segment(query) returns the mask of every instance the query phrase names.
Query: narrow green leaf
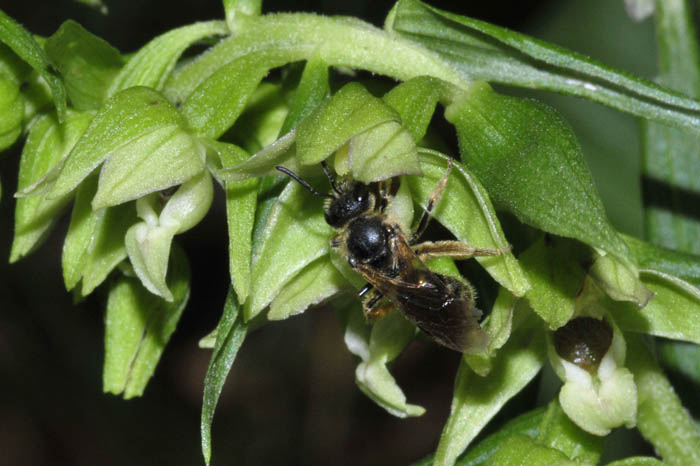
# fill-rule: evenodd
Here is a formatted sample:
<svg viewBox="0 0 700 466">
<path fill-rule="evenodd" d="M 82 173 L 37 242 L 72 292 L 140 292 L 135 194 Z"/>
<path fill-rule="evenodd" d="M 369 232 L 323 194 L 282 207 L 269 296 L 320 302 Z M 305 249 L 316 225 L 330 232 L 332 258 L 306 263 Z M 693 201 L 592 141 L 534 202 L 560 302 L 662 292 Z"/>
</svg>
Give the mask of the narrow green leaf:
<svg viewBox="0 0 700 466">
<path fill-rule="evenodd" d="M 288 113 L 288 107 L 286 101 L 285 91 L 281 84 L 275 84 L 268 82 L 262 82 L 251 96 L 242 115 L 236 121 L 235 125 L 226 134 L 226 139 L 241 147 L 249 153 L 254 154 L 272 145 L 280 137 L 280 129 Z"/>
<path fill-rule="evenodd" d="M 657 345 L 657 351 L 660 361 L 664 367 L 681 374 L 694 383 L 700 386 L 700 348 L 697 344 L 685 343 L 676 341 L 672 342 L 660 341 Z"/>
<path fill-rule="evenodd" d="M 20 92 L 20 85 L 14 79 L 8 78 L 0 73 L 0 151 L 10 147 L 17 139 L 22 132 L 25 109 L 25 100 L 23 96 Z"/>
<path fill-rule="evenodd" d="M 296 162 L 296 152 L 294 146 L 296 139 L 296 135 L 295 131 L 291 131 L 254 154 L 249 158 L 234 165 L 222 168 L 214 174 L 218 179 L 229 182 L 234 181 L 241 181 L 252 177 L 275 176 L 280 175 L 280 172 L 276 170 L 276 166 L 281 165 L 291 170 L 296 173 L 300 172 L 300 168 Z"/>
<path fill-rule="evenodd" d="M 293 101 L 290 110 L 280 131 L 280 134 L 285 134 L 295 128 L 319 106 L 330 92 L 328 65 L 318 57 L 314 56 L 309 59 L 305 65 L 299 84 L 294 92 Z"/>
<path fill-rule="evenodd" d="M 55 115 L 45 115 L 38 118 L 32 126 L 21 156 L 18 180 L 18 190 L 21 191 L 41 179 L 55 167 L 63 157 L 67 155 L 76 143 L 90 122 L 91 115 L 86 113 L 69 112 L 64 123 L 60 125 Z M 17 199 L 15 214 L 15 235 L 10 256 L 10 262 L 15 262 L 35 249 L 46 236 L 63 209 L 70 200 L 70 196 L 66 195 L 51 199 L 43 194 Z"/>
<path fill-rule="evenodd" d="M 700 287 L 700 256 L 685 253 L 668 249 L 645 242 L 630 236 L 624 236 L 625 241 L 629 246 L 638 263 L 640 268 L 653 270 L 677 277 L 692 284 L 697 287 Z"/>
<path fill-rule="evenodd" d="M 165 127 L 185 127 L 185 121 L 171 103 L 156 91 L 143 87 L 136 87 L 125 90 L 108 100 L 94 118 L 89 126 L 61 167 L 49 196 L 55 198 L 69 193 L 113 152 L 131 142 Z M 35 184 L 21 193 L 27 194 L 40 187 Z M 44 185 L 52 182 L 52 175 L 44 178 Z"/>
<path fill-rule="evenodd" d="M 196 88 L 187 98 L 182 106 L 182 110 L 190 125 L 198 135 L 215 139 L 219 137 L 231 127 L 242 112 L 246 104 L 260 82 L 274 65 L 279 63 L 262 61 L 257 55 L 250 55 L 233 61 L 222 67 Z"/>
<path fill-rule="evenodd" d="M 43 49 L 29 32 L 0 10 L 0 42 L 4 43 L 18 55 L 22 59 L 38 72 L 41 77 L 45 80 L 51 90 L 56 108 L 59 122 L 62 122 L 66 116 L 67 109 L 66 100 L 66 91 L 61 80 L 55 75 L 51 64 Z"/>
<path fill-rule="evenodd" d="M 45 47 L 46 54 L 61 74 L 65 84 L 68 97 L 74 107 L 80 110 L 96 110 L 101 106 L 106 96 L 107 87 L 120 69 L 124 65 L 124 61 L 118 51 L 102 39 L 94 35 L 73 20 L 68 20 L 50 37 L 46 40 Z"/>
<path fill-rule="evenodd" d="M 545 338 L 541 327 L 534 317 L 526 320 L 520 327 L 514 330 L 506 345 L 500 350 L 489 375 L 482 378 L 473 373 L 464 362 L 460 365 L 455 384 L 455 391 L 449 419 L 443 429 L 433 465 L 453 465 L 456 459 L 474 438 L 503 406 L 511 398 L 526 386 L 536 375 L 544 363 L 546 356 Z"/>
<path fill-rule="evenodd" d="M 228 374 L 239 349 L 244 341 L 247 331 L 247 326 L 240 313 L 240 308 L 233 291 L 229 290 L 221 319 L 217 327 L 216 341 L 208 367 L 204 382 L 204 392 L 201 417 L 201 440 L 203 456 L 207 465 L 211 462 L 211 427 L 216 406 Z"/>
<path fill-rule="evenodd" d="M 537 438 L 538 443 L 553 449 L 561 451 L 571 460 L 581 463 L 598 464 L 603 450 L 604 438 L 585 432 L 572 422 L 562 409 L 557 399 L 551 401 L 540 426 Z"/>
<path fill-rule="evenodd" d="M 543 237 L 519 256 L 519 262 L 527 273 L 531 287 L 525 296 L 535 312 L 546 322 L 552 330 L 556 329 L 567 323 L 574 313 L 576 298 L 580 290 L 585 277 L 583 265 L 588 259 L 590 255 L 589 249 L 579 242 L 561 238 Z"/>
<path fill-rule="evenodd" d="M 489 459 L 485 464 L 487 466 L 519 466 L 525 464 L 529 466 L 549 466 L 553 465 L 564 466 L 579 466 L 578 462 L 568 460 L 566 456 L 558 450 L 540 445 L 530 438 L 526 436 L 515 434 L 506 439 L 495 453 Z"/>
<path fill-rule="evenodd" d="M 321 257 L 304 268 L 288 282 L 271 303 L 267 319 L 274 320 L 281 320 L 302 312 L 310 306 L 317 304 L 323 301 L 345 289 L 349 288 L 347 282 L 342 275 L 330 261 L 327 257 Z"/>
<path fill-rule="evenodd" d="M 536 437 L 540 424 L 545 412 L 544 408 L 539 408 L 532 411 L 527 412 L 515 418 L 510 420 L 500 429 L 469 449 L 456 462 L 456 466 L 482 466 L 494 453 L 506 439 L 512 435 L 517 434 L 525 435 L 532 438 Z M 431 466 L 433 463 L 433 457 L 432 455 L 412 466 Z"/>
<path fill-rule="evenodd" d="M 477 20 L 445 12 L 415 0 L 401 0 L 389 15 L 385 28 L 389 31 L 427 47 L 452 65 L 464 80 L 481 80 L 529 88 L 549 90 L 585 98 L 634 115 L 675 126 L 698 129 L 700 125 L 700 102 L 670 90 L 602 64 L 582 55 L 542 41 Z"/>
<path fill-rule="evenodd" d="M 239 302 L 245 302 L 247 298 L 251 276 L 252 236 L 257 205 L 257 197 L 259 182 L 257 178 L 247 180 L 225 182 L 227 220 L 229 240 L 229 267 L 232 284 Z M 217 152 L 223 169 L 248 160 L 248 153 L 234 145 L 216 141 L 208 141 L 204 143 Z"/>
<path fill-rule="evenodd" d="M 390 178 L 398 175 L 413 174 L 420 175 L 422 174 L 418 158 L 417 148 L 411 135 L 397 121 L 388 121 L 379 124 L 368 130 L 352 137 L 349 142 L 348 155 L 348 165 L 354 179 L 367 183 Z"/>
<path fill-rule="evenodd" d="M 144 86 L 161 90 L 180 56 L 186 49 L 198 41 L 211 36 L 225 35 L 228 31 L 226 25 L 223 21 L 199 22 L 172 30 L 153 39 L 132 56 L 112 82 L 107 91 L 107 96 L 111 97 L 119 92 L 134 86 Z"/>
<path fill-rule="evenodd" d="M 136 278 L 122 277 L 110 290 L 105 321 L 105 359 L 103 373 L 103 390 L 128 399 L 142 394 L 179 319 L 189 297 L 189 280 L 190 274 L 188 262 L 182 251 L 176 248 L 174 253 L 169 284 L 174 296 L 173 302 L 168 303 L 144 289 Z"/>
<path fill-rule="evenodd" d="M 657 124 L 643 122 L 643 171 L 646 235 L 656 244 L 687 252 L 700 253 L 700 221 L 695 214 L 697 203 L 692 194 L 700 191 L 700 170 L 697 163 L 699 140 L 698 135 Z M 693 21 L 693 8 L 687 0 L 670 2 L 657 2 L 655 14 L 658 48 L 659 82 L 694 98 L 700 97 L 700 49 L 695 38 L 697 34 Z"/>
<path fill-rule="evenodd" d="M 523 222 L 542 230 L 559 235 L 576 239 L 612 254 L 633 268 L 628 248 L 607 220 L 603 205 L 595 189 L 591 175 L 586 165 L 579 145 L 571 128 L 553 109 L 540 102 L 497 94 L 484 82 L 480 88 L 458 96 L 445 110 L 445 117 L 456 126 L 462 158 L 466 165 L 484 185 L 496 206 L 508 210 Z"/>
<path fill-rule="evenodd" d="M 428 126 L 436 108 L 438 102 L 442 95 L 442 82 L 428 76 L 421 76 L 409 80 L 396 86 L 383 97 L 384 102 L 397 111 L 401 118 L 403 127 L 408 131 L 416 142 L 421 141 L 426 134 Z"/>
<path fill-rule="evenodd" d="M 679 340 L 689 341 L 700 345 L 700 290 L 679 278 L 663 273 L 643 268 L 641 275 L 644 285 L 654 293 L 653 297 L 645 307 L 641 309 L 620 303 L 611 307 L 615 320 L 621 328 L 628 331 L 644 333 Z"/>
<path fill-rule="evenodd" d="M 255 250 L 252 265 L 251 283 L 248 300 L 245 304 L 244 315 L 247 322 L 259 313 L 299 271 L 316 259 L 327 253 L 332 230 L 324 219 L 321 200 L 311 195 L 296 182 L 290 182 L 275 203 L 267 219 L 259 245 Z"/>
<path fill-rule="evenodd" d="M 486 191 L 475 177 L 463 166 L 457 162 L 453 162 L 453 168 L 441 201 L 434 209 L 433 216 L 460 240 L 476 247 L 508 250 L 509 245 L 503 233 Z M 475 258 L 493 277 L 499 283 L 517 296 L 522 296 L 529 287 L 528 280 L 511 252 L 494 256 L 484 256 Z M 429 195 L 445 172 L 449 158 L 436 152 L 420 148 L 420 158 L 423 177 L 407 177 L 414 197 L 425 209 Z"/>
<path fill-rule="evenodd" d="M 192 179 L 204 169 L 204 148 L 199 141 L 177 125 L 169 125 L 155 130 L 125 144 L 110 153 L 101 170 L 97 192 L 92 201 L 93 210 L 120 204 L 182 183 Z"/>
<path fill-rule="evenodd" d="M 629 334 L 625 336 L 628 346 L 628 366 L 634 375 L 638 393 L 638 416 L 637 427 L 644 437 L 651 442 L 655 449 L 662 458 L 665 464 L 678 465 L 700 464 L 700 429 L 682 404 L 670 383 L 654 360 L 654 355 L 648 350 L 641 336 Z"/>
<path fill-rule="evenodd" d="M 622 460 L 614 461 L 607 464 L 607 466 L 662 466 L 668 464 L 655 458 L 651 457 L 630 457 Z"/>
<path fill-rule="evenodd" d="M 301 164 L 308 165 L 319 163 L 342 146 L 353 137 L 382 123 L 391 121 L 400 122 L 398 115 L 394 110 L 379 99 L 371 95 L 361 84 L 353 82 L 343 87 L 327 100 L 297 127 L 297 155 Z"/>
</svg>

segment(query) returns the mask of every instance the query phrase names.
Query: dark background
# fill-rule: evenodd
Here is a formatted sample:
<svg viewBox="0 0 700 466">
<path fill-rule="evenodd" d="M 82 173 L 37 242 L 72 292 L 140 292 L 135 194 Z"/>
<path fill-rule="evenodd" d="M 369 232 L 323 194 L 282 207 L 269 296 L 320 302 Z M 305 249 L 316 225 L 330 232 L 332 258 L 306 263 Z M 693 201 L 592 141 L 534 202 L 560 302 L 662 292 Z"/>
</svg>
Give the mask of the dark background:
<svg viewBox="0 0 700 466">
<path fill-rule="evenodd" d="M 97 293 L 76 306 L 63 287 L 60 268 L 61 246 L 68 220 L 64 218 L 41 249 L 14 265 L 7 264 L 11 242 L 17 167 L 21 147 L 19 143 L 0 157 L 3 196 L 0 205 L 0 465 L 201 465 L 199 425 L 202 386 L 210 351 L 197 348 L 197 342 L 217 324 L 228 285 L 226 226 L 221 192 L 204 222 L 181 237 L 193 269 L 192 298 L 143 398 L 127 401 L 101 392 L 104 296 Z M 362 395 L 353 382 L 356 362 L 344 346 L 341 327 L 331 309 L 319 309 L 282 322 L 273 323 L 250 335 L 240 352 L 220 400 L 213 428 L 214 465 L 332 464 L 373 465 L 407 464 L 434 450 L 450 404 L 454 374 L 459 360 L 458 354 L 423 341 L 413 342 L 391 368 L 410 401 L 428 408 L 421 419 L 396 420 Z M 649 77 L 653 72 L 654 55 L 651 24 L 634 24 L 623 16 L 622 1 L 499 1 L 485 2 L 430 2 L 435 6 L 516 29 L 594 56 L 612 65 Z M 48 37 L 66 19 L 73 18 L 124 52 L 133 52 L 156 35 L 191 22 L 223 17 L 219 1 L 107 1 L 108 16 L 72 1 L 0 0 L 0 7 L 34 33 Z M 638 138 L 635 120 L 599 106 L 569 98 L 545 96 L 573 123 L 614 224 L 624 231 L 639 235 L 641 231 L 638 179 Z M 265 1 L 264 11 L 313 11 L 325 14 L 356 15 L 380 26 L 392 1 Z M 552 397 L 556 386 L 550 373 L 544 382 L 533 383 L 507 408 L 513 413 Z M 508 411 L 497 418 L 491 430 L 510 415 Z M 623 440 L 615 440 L 619 454 L 624 451 Z"/>
</svg>

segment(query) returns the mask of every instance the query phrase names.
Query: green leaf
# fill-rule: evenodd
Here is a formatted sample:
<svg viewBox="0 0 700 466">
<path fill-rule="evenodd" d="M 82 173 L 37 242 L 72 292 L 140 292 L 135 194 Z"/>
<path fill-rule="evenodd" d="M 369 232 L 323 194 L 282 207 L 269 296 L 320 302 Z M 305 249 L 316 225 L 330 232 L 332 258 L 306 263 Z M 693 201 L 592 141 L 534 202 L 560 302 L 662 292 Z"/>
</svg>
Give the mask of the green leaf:
<svg viewBox="0 0 700 466">
<path fill-rule="evenodd" d="M 416 142 L 421 141 L 426 134 L 428 126 L 436 108 L 438 102 L 442 95 L 443 85 L 441 81 L 427 76 L 421 76 L 409 80 L 396 86 L 383 97 L 384 102 L 397 111 L 401 118 L 402 125 L 411 135 Z"/>
<path fill-rule="evenodd" d="M 132 142 L 138 147 L 138 139 L 146 137 L 159 130 L 184 128 L 186 123 L 176 109 L 159 93 L 151 89 L 143 87 L 134 87 L 126 90 L 109 99 L 94 118 L 85 132 L 61 167 L 49 196 L 55 198 L 66 194 L 76 188 L 81 181 L 114 152 Z M 43 183 L 49 183 L 53 177 L 49 176 Z M 32 189 L 26 189 L 23 194 L 30 194 Z M 29 187 L 35 189 L 40 186 Z"/>
<path fill-rule="evenodd" d="M 488 376 L 482 378 L 473 373 L 464 362 L 460 365 L 455 384 L 455 390 L 450 415 L 441 435 L 440 441 L 435 456 L 434 465 L 451 465 L 474 438 L 503 406 L 511 398 L 523 389 L 537 374 L 544 363 L 546 357 L 545 338 L 536 318 L 524 319 L 523 325 L 514 330 L 510 338 L 500 351 Z"/>
<path fill-rule="evenodd" d="M 370 330 L 358 306 L 354 306 L 349 313 L 344 337 L 346 345 L 351 352 L 361 358 L 362 362 L 358 365 L 355 373 L 358 386 L 366 395 L 392 415 L 402 418 L 420 416 L 426 411 L 422 406 L 407 404 L 405 396 L 388 369 L 387 364 L 397 357 L 408 343 L 412 340 L 416 332 L 416 327 L 406 319 L 400 311 L 395 310 L 376 322 Z"/>
<path fill-rule="evenodd" d="M 525 464 L 529 466 L 549 466 L 553 465 L 564 466 L 579 466 L 578 462 L 568 460 L 566 456 L 558 450 L 540 445 L 530 438 L 526 436 L 516 434 L 506 439 L 495 453 L 489 459 L 485 464 L 488 466 L 517 466 Z"/>
<path fill-rule="evenodd" d="M 250 180 L 225 182 L 226 200 L 226 208 L 229 242 L 229 268 L 233 287 L 235 291 L 239 302 L 245 302 L 247 298 L 251 276 L 252 235 L 257 205 L 257 196 L 259 181 L 256 177 Z M 219 156 L 222 167 L 226 168 L 248 159 L 248 153 L 234 145 L 216 141 L 206 141 L 207 146 L 216 151 Z"/>
<path fill-rule="evenodd" d="M 700 345 L 700 290 L 688 283 L 674 276 L 648 269 L 643 269 L 641 275 L 642 280 L 645 286 L 655 294 L 645 307 L 641 309 L 620 303 L 611 307 L 615 320 L 623 330 L 649 334 L 679 340 L 689 341 Z"/>
<path fill-rule="evenodd" d="M 519 434 L 526 435 L 533 438 L 537 435 L 540 423 L 545 412 L 544 408 L 537 408 L 508 421 L 504 426 L 471 448 L 457 460 L 456 466 L 481 466 L 486 462 L 507 438 L 514 434 Z M 430 455 L 423 460 L 412 466 L 432 466 L 434 457 Z"/>
<path fill-rule="evenodd" d="M 466 165 L 484 185 L 495 205 L 512 213 L 522 222 L 551 233 L 576 239 L 612 254 L 633 269 L 630 254 L 626 245 L 609 223 L 578 143 L 571 128 L 553 109 L 538 101 L 498 95 L 486 83 L 468 93 L 459 93 L 445 111 L 446 118 L 456 126 L 462 158 Z"/>
<path fill-rule="evenodd" d="M 207 465 L 211 462 L 211 428 L 215 409 L 226 379 L 237 353 L 245 338 L 247 331 L 247 327 L 240 313 L 240 308 L 233 291 L 229 290 L 221 319 L 216 330 L 216 341 L 208 367 L 204 382 L 204 393 L 201 417 L 201 440 L 203 456 Z"/>
<path fill-rule="evenodd" d="M 289 182 L 275 203 L 267 218 L 259 245 L 255 250 L 252 262 L 251 284 L 249 292 L 249 298 L 244 307 L 244 315 L 247 322 L 266 307 L 287 283 L 301 270 L 316 259 L 328 253 L 329 243 L 332 231 L 324 219 L 321 200 L 311 195 L 296 182 Z"/>
<path fill-rule="evenodd" d="M 657 348 L 659 359 L 663 366 L 684 376 L 695 384 L 700 384 L 700 347 L 696 344 L 677 342 L 665 342 L 663 341 L 658 343 Z"/>
<path fill-rule="evenodd" d="M 280 172 L 276 170 L 276 166 L 281 165 L 297 173 L 301 171 L 296 161 L 294 145 L 296 139 L 296 135 L 295 131 L 290 131 L 289 133 L 252 155 L 251 157 L 232 166 L 225 167 L 220 170 L 216 171 L 215 176 L 219 179 L 228 182 L 245 180 L 252 177 L 275 176 L 279 176 Z"/>
<path fill-rule="evenodd" d="M 566 324 L 574 314 L 576 299 L 580 290 L 585 277 L 585 272 L 582 264 L 588 260 L 590 252 L 585 246 L 578 242 L 566 239 L 545 236 L 520 255 L 519 261 L 527 274 L 531 287 L 525 296 L 535 312 L 554 330 Z"/>
<path fill-rule="evenodd" d="M 598 464 L 602 453 L 604 438 L 587 433 L 574 424 L 564 412 L 557 400 L 552 400 L 549 405 L 539 428 L 537 440 L 540 444 L 560 451 L 565 454 L 567 458 L 581 463 Z"/>
<path fill-rule="evenodd" d="M 233 61 L 222 67 L 203 82 L 189 95 L 182 106 L 182 110 L 190 125 L 198 135 L 215 139 L 219 137 L 230 128 L 243 111 L 246 104 L 262 79 L 276 63 L 270 63 L 263 61 L 256 55 L 249 55 Z"/>
<path fill-rule="evenodd" d="M 668 249 L 650 244 L 630 236 L 624 236 L 625 241 L 629 246 L 638 263 L 640 268 L 653 270 L 677 277 L 690 283 L 697 287 L 700 287 L 700 256 L 685 253 Z"/>
<path fill-rule="evenodd" d="M 39 74 L 46 82 L 51 90 L 56 108 L 59 122 L 63 122 L 67 112 L 66 97 L 66 91 L 60 78 L 55 75 L 49 59 L 42 48 L 29 32 L 0 10 L 0 42 L 4 43 L 18 55 L 23 60 L 39 73 Z"/>
<path fill-rule="evenodd" d="M 611 462 L 606 465 L 608 466 L 662 466 L 668 464 L 652 457 L 630 457 L 620 460 Z"/>
<path fill-rule="evenodd" d="M 663 458 L 664 464 L 677 465 L 700 464 L 700 429 L 683 405 L 669 382 L 654 360 L 654 356 L 648 349 L 640 336 L 628 334 L 626 338 L 629 349 L 627 365 L 634 375 L 638 393 L 638 419 L 637 426 L 644 437 L 651 442 L 658 454 Z"/>
<path fill-rule="evenodd" d="M 367 183 L 390 178 L 398 175 L 413 174 L 420 175 L 422 174 L 418 158 L 417 148 L 411 135 L 398 123 L 394 121 L 386 121 L 376 126 L 351 138 L 349 142 L 348 155 L 348 165 L 354 179 Z"/>
<path fill-rule="evenodd" d="M 192 179 L 204 170 L 204 148 L 200 142 L 178 126 L 172 125 L 157 129 L 116 149 L 110 153 L 101 170 L 97 192 L 91 203 L 94 209 L 116 205 L 139 198 L 147 194 L 165 189 L 182 183 Z"/>
<path fill-rule="evenodd" d="M 133 204 L 125 204 L 120 206 L 94 211 L 91 206 L 91 200 L 97 188 L 97 180 L 94 176 L 88 178 L 78 189 L 69 227 L 63 246 L 62 261 L 63 276 L 67 290 L 73 289 L 82 277 L 83 282 L 81 292 L 82 296 L 87 296 L 106 279 L 107 275 L 123 260 L 127 257 L 125 238 L 128 229 L 137 221 Z"/>
<path fill-rule="evenodd" d="M 415 0 L 401 0 L 388 16 L 385 28 L 400 37 L 409 39 L 435 52 L 458 72 L 464 81 L 481 80 L 522 87 L 549 90 L 585 98 L 631 114 L 678 127 L 700 128 L 700 102 L 655 84 L 609 67 L 579 54 L 545 42 L 477 20 L 445 12 Z"/>
<path fill-rule="evenodd" d="M 53 114 L 39 117 L 32 126 L 21 156 L 18 179 L 18 191 L 24 189 L 41 179 L 55 167 L 59 162 L 73 147 L 90 122 L 91 115 L 86 113 L 69 112 L 61 125 Z M 17 199 L 15 214 L 15 235 L 10 256 L 10 262 L 15 262 L 35 249 L 46 236 L 57 219 L 63 208 L 70 200 L 70 196 L 66 195 L 51 199 L 43 194 Z"/>
<path fill-rule="evenodd" d="M 328 65 L 318 57 L 314 56 L 309 59 L 304 68 L 299 84 L 294 92 L 293 101 L 290 110 L 280 131 L 280 134 L 285 134 L 295 128 L 319 106 L 330 92 Z"/>
<path fill-rule="evenodd" d="M 300 164 L 307 165 L 319 163 L 347 142 L 353 137 L 382 123 L 392 121 L 400 123 L 400 119 L 395 111 L 379 99 L 373 96 L 359 83 L 353 82 L 346 85 L 328 99 L 297 127 L 297 154 Z"/>
<path fill-rule="evenodd" d="M 103 373 L 103 391 L 129 399 L 142 394 L 157 365 L 164 348 L 173 332 L 189 297 L 189 266 L 183 252 L 176 248 L 173 257 L 169 285 L 173 292 L 174 300 L 169 303 L 150 293 L 134 278 L 123 277 L 110 289 L 105 320 L 105 357 Z"/>
<path fill-rule="evenodd" d="M 127 63 L 111 83 L 106 96 L 111 97 L 124 90 L 136 86 L 144 86 L 161 90 L 181 55 L 186 49 L 198 41 L 210 36 L 225 35 L 228 31 L 226 25 L 223 21 L 199 22 L 172 30 L 155 38 L 130 57 Z"/>
<path fill-rule="evenodd" d="M 461 164 L 453 161 L 453 169 L 442 197 L 442 201 L 434 207 L 433 216 L 459 240 L 476 247 L 502 249 L 508 249 L 509 245 L 503 233 L 486 191 L 475 177 Z M 522 296 L 529 287 L 528 280 L 511 252 L 494 256 L 483 256 L 475 258 L 489 273 L 499 283 L 517 296 Z M 429 195 L 445 172 L 449 158 L 436 152 L 425 149 L 420 149 L 421 170 L 425 173 L 423 177 L 408 177 L 413 197 L 425 208 Z"/>
<path fill-rule="evenodd" d="M 321 257 L 304 268 L 289 282 L 282 289 L 271 303 L 268 315 L 268 320 L 281 320 L 305 311 L 308 307 L 319 303 L 347 288 L 348 284 L 342 275 L 330 261 L 327 257 Z"/>
<path fill-rule="evenodd" d="M 20 85 L 12 79 L 6 77 L 0 74 L 0 151 L 10 147 L 17 139 L 22 132 L 24 114 L 25 110 L 25 100 L 23 96 L 20 92 Z"/>
<path fill-rule="evenodd" d="M 700 253 L 700 222 L 696 217 L 697 202 L 692 194 L 700 191 L 700 170 L 697 163 L 698 147 L 700 140 L 697 134 L 677 130 L 664 125 L 643 122 L 642 146 L 643 150 L 643 180 L 646 234 L 654 243 L 686 252 Z M 693 22 L 693 8 L 687 0 L 670 3 L 656 1 L 656 23 L 660 82 L 693 98 L 700 97 L 700 49 L 695 39 L 697 32 Z"/>
<path fill-rule="evenodd" d="M 62 75 L 68 96 L 73 106 L 80 110 L 97 110 L 105 100 L 107 88 L 112 80 L 123 65 L 124 61 L 118 51 L 102 39 L 94 35 L 73 20 L 68 20 L 50 37 L 46 40 L 45 47 L 46 54 Z"/>
</svg>

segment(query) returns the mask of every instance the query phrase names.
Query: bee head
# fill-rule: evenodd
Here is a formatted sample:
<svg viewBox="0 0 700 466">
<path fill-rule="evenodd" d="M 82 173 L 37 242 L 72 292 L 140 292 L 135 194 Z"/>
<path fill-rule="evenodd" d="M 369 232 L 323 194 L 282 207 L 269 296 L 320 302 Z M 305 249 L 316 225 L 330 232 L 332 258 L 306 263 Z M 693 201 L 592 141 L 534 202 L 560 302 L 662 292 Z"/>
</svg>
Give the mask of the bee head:
<svg viewBox="0 0 700 466">
<path fill-rule="evenodd" d="M 337 187 L 336 196 L 326 202 L 324 212 L 327 223 L 334 228 L 338 228 L 343 226 L 353 219 L 362 215 L 372 208 L 373 200 L 373 195 L 367 185 L 363 183 L 349 180 L 345 180 Z"/>
<path fill-rule="evenodd" d="M 332 194 L 322 193 L 316 190 L 292 171 L 282 166 L 276 166 L 277 170 L 281 171 L 299 183 L 306 189 L 314 195 L 327 198 L 324 210 L 325 219 L 329 225 L 335 228 L 339 228 L 345 225 L 351 220 L 360 216 L 370 210 L 374 204 L 374 194 L 371 193 L 369 186 L 363 183 L 351 180 L 343 180 L 337 185 L 333 176 L 324 161 L 322 166 L 330 182 L 333 192 Z"/>
</svg>

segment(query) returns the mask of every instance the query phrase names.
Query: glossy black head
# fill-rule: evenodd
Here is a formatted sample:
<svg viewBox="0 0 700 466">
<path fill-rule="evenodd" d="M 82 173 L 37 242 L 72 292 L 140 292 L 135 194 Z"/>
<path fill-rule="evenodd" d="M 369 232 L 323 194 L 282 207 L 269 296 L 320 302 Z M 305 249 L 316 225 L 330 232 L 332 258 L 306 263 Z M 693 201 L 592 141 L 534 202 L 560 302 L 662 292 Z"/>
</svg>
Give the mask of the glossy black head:
<svg viewBox="0 0 700 466">
<path fill-rule="evenodd" d="M 357 261 L 367 264 L 379 265 L 389 255 L 389 233 L 384 223 L 380 217 L 374 216 L 360 216 L 350 222 L 348 226 L 347 247 L 350 254 L 351 263 Z"/>
<path fill-rule="evenodd" d="M 327 194 L 317 191 L 295 173 L 285 167 L 277 166 L 277 170 L 281 171 L 299 183 L 306 189 L 313 194 L 320 197 L 324 197 L 329 199 L 325 206 L 324 212 L 325 218 L 328 224 L 335 228 L 339 228 L 344 226 L 352 220 L 368 212 L 373 206 L 374 200 L 374 196 L 371 192 L 368 185 L 363 183 L 349 180 L 342 181 L 339 185 L 336 183 L 326 164 L 322 162 L 322 167 L 327 175 L 333 190 L 333 194 Z"/>
<path fill-rule="evenodd" d="M 371 208 L 372 200 L 372 195 L 367 185 L 361 182 L 345 181 L 338 188 L 338 195 L 327 203 L 324 212 L 327 223 L 334 228 L 339 228 L 345 225 L 350 221 L 364 214 Z"/>
</svg>

